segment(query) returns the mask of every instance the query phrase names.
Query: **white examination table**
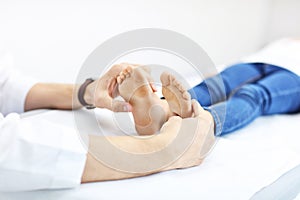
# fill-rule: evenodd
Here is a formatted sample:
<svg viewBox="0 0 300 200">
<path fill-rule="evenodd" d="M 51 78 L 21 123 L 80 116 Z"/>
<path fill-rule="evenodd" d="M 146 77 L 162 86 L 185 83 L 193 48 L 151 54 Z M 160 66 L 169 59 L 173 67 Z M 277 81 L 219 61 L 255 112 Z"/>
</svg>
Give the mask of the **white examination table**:
<svg viewBox="0 0 300 200">
<path fill-rule="evenodd" d="M 300 132 L 299 130 L 300 114 L 295 115 L 279 115 L 259 118 L 253 123 L 247 127 L 230 135 L 220 138 L 214 149 L 206 159 L 200 166 L 188 169 L 169 171 L 149 176 L 125 180 L 101 182 L 96 183 L 84 184 L 74 189 L 60 190 L 48 190 L 28 192 L 10 193 L 0 193 L 0 199 L 6 200 L 15 199 L 29 200 L 50 199 L 57 200 L 62 199 L 66 200 L 85 199 L 129 199 L 133 200 L 174 199 L 193 199 L 197 200 L 202 199 L 268 199 L 294 199 L 300 191 Z M 32 112 L 23 116 L 27 120 L 35 121 L 41 119 L 48 120 L 59 123 L 63 123 L 67 126 L 74 127 L 73 115 L 71 111 L 50 111 L 42 110 Z M 110 111 L 99 110 L 95 111 L 99 119 L 105 126 L 109 126 L 112 122 Z M 88 116 L 94 114 L 85 111 Z M 107 117 L 105 121 L 102 117 Z"/>
</svg>

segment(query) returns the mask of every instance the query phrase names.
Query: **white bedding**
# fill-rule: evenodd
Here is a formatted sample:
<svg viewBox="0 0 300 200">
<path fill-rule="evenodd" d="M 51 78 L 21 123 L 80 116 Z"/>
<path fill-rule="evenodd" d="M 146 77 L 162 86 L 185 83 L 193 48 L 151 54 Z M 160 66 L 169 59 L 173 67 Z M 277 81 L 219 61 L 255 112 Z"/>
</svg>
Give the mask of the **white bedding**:
<svg viewBox="0 0 300 200">
<path fill-rule="evenodd" d="M 176 170 L 139 178 L 117 181 L 113 181 L 85 184 L 73 189 L 65 190 L 43 191 L 12 193 L 4 193 L 0 194 L 0 199 L 21 199 L 25 200 L 44 199 L 126 199 L 141 199 L 145 200 L 162 199 L 231 199 L 249 199 L 258 191 L 275 181 L 281 176 L 300 164 L 300 133 L 299 128 L 300 114 L 295 115 L 279 115 L 259 118 L 253 123 L 247 127 L 230 135 L 220 138 L 217 144 L 211 153 L 200 166 L 183 170 Z M 27 117 L 25 119 L 34 121 L 41 118 L 59 123 L 62 122 L 68 126 L 73 126 L 73 116 L 71 112 L 67 111 L 43 111 Z M 99 119 L 111 116 L 110 111 L 104 112 L 96 112 L 100 115 Z M 110 121 L 108 120 L 103 122 L 109 125 Z M 289 189 L 290 185 L 284 185 Z"/>
</svg>

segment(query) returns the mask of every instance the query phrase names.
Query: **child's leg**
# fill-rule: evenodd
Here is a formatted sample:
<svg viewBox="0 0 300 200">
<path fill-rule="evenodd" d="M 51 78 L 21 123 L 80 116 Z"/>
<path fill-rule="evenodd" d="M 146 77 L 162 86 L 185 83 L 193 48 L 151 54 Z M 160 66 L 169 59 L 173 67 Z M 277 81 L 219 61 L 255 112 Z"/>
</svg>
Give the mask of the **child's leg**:
<svg viewBox="0 0 300 200">
<path fill-rule="evenodd" d="M 219 103 L 207 108 L 214 117 L 216 130 L 216 135 L 223 135 L 232 132 L 245 126 L 261 115 L 267 115 L 285 113 L 294 113 L 300 111 L 300 77 L 288 71 L 284 70 L 275 72 L 253 84 L 244 85 L 225 102 Z"/>
<path fill-rule="evenodd" d="M 221 72 L 219 76 L 212 77 L 207 79 L 203 82 L 191 89 L 190 92 L 193 98 L 198 100 L 202 106 L 209 106 L 216 103 L 221 102 L 227 99 L 229 95 L 239 88 L 248 83 L 252 83 L 259 80 L 272 73 L 276 71 L 283 70 L 285 69 L 276 66 L 259 63 L 251 63 L 253 64 L 245 63 L 241 63 L 239 64 L 233 65 L 227 68 Z M 220 83 L 221 80 L 223 83 Z M 224 83 L 224 88 L 223 90 L 223 86 Z"/>
</svg>

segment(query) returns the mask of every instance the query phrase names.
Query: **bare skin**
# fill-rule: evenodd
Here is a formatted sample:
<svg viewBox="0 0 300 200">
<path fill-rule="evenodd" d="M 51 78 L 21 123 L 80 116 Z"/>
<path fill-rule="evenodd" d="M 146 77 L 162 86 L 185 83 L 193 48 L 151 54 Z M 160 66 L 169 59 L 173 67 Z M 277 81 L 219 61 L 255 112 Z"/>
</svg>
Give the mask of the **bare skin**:
<svg viewBox="0 0 300 200">
<path fill-rule="evenodd" d="M 145 67 L 139 67 L 129 66 L 121 72 L 117 79 L 119 86 L 119 93 L 125 100 L 131 104 L 132 108 L 132 112 L 134 119 L 137 132 L 141 135 L 151 135 L 156 133 L 168 119 L 170 116 L 180 116 L 184 118 L 192 116 L 191 102 L 191 98 L 188 92 L 184 88 L 175 78 L 175 77 L 167 73 L 163 73 L 161 76 L 161 80 L 163 87 L 163 94 L 167 101 L 161 99 L 155 94 L 151 83 L 152 79 L 150 75 L 150 70 Z M 171 111 L 169 107 L 173 108 Z"/>
<path fill-rule="evenodd" d="M 114 99 L 115 97 L 119 95 L 117 88 L 117 82 L 116 78 L 122 70 L 123 70 L 129 65 L 125 63 L 123 63 L 112 66 L 102 77 L 87 86 L 85 95 L 84 96 L 85 101 L 89 104 L 94 105 L 97 107 L 102 108 L 106 108 L 115 112 L 126 112 L 131 111 L 131 106 L 127 102 L 121 101 Z M 77 97 L 74 98 L 77 100 Z"/>
<path fill-rule="evenodd" d="M 77 109 L 82 107 L 78 100 L 76 99 L 75 98 L 72 105 L 72 100 L 73 92 L 78 90 L 76 85 L 70 84 L 66 84 L 44 83 L 37 83 L 31 88 L 26 97 L 24 108 L 25 111 L 28 111 L 36 109 L 45 108 L 68 110 L 72 109 Z"/>
<path fill-rule="evenodd" d="M 174 115 L 178 115 L 182 117 L 183 118 L 191 117 L 192 116 L 191 97 L 190 95 L 180 82 L 176 80 L 176 78 L 172 75 L 166 72 L 163 72 L 160 78 L 162 85 L 162 92 L 170 107 Z"/>
<path fill-rule="evenodd" d="M 168 105 L 166 101 L 162 101 L 154 92 L 151 83 L 152 79 L 148 70 L 143 67 L 138 67 L 130 66 L 123 70 L 117 78 L 117 81 L 119 85 L 119 93 L 125 100 L 131 104 L 132 108 L 132 112 L 134 119 L 137 132 L 141 135 L 150 135 L 154 134 L 158 131 L 171 115 Z"/>
<path fill-rule="evenodd" d="M 87 160 L 84 172 L 82 178 L 82 183 L 89 182 L 124 179 L 143 176 L 174 169 L 178 169 L 191 167 L 199 165 L 203 160 L 211 149 L 215 142 L 214 129 L 214 123 L 211 114 L 203 109 L 198 102 L 193 100 L 190 102 L 193 117 L 183 119 L 178 116 L 172 116 L 162 127 L 159 134 L 149 138 L 147 137 L 143 139 L 137 139 L 133 137 L 123 136 L 113 136 L 109 138 L 112 143 L 125 151 L 133 153 L 143 153 L 147 154 L 158 151 L 163 148 L 167 147 L 173 140 L 181 134 L 192 136 L 189 147 L 183 152 L 179 158 L 173 155 L 176 150 L 176 146 L 168 152 L 171 153 L 162 155 L 161 159 L 169 159 L 170 157 L 175 160 L 167 166 L 157 169 L 151 171 L 135 173 L 136 172 L 126 172 L 112 168 L 97 160 L 94 156 L 89 153 L 87 157 Z M 105 138 L 97 136 L 90 136 L 90 141 L 89 152 L 102 152 L 101 144 Z M 174 104 L 170 103 L 170 111 L 176 112 L 177 106 L 173 106 Z M 171 87 L 170 92 L 176 93 L 178 92 L 176 87 Z M 140 162 L 144 163 L 146 166 L 149 161 L 141 160 Z M 124 164 L 130 163 L 130 160 L 126 160 Z M 120 166 L 124 163 L 120 162 Z"/>
<path fill-rule="evenodd" d="M 136 177 L 173 169 L 191 167 L 200 164 L 206 154 L 211 148 L 214 140 L 213 125 L 212 117 L 205 111 L 204 113 L 200 105 L 192 103 L 193 109 L 193 118 L 187 118 L 183 119 L 178 116 L 173 116 L 165 123 L 161 129 L 160 134 L 154 136 L 150 138 L 137 139 L 129 136 L 116 136 L 108 138 L 121 148 L 129 152 L 144 153 L 149 153 L 154 152 L 166 147 L 178 134 L 181 127 L 187 126 L 188 128 L 183 130 L 183 134 L 196 133 L 187 150 L 183 152 L 180 158 L 174 158 L 173 154 L 176 148 L 170 150 L 170 154 L 161 155 L 161 159 L 172 158 L 174 162 L 163 168 L 158 169 L 141 173 L 123 172 L 109 167 L 98 160 L 90 153 L 87 154 L 87 158 L 82 178 L 82 183 L 98 181 L 113 180 Z M 72 97 L 77 95 L 78 86 L 69 84 L 55 84 L 39 83 L 30 90 L 26 98 L 25 110 L 30 110 L 44 108 L 71 109 L 82 107 L 76 98 L 72 101 Z M 128 64 L 114 65 L 103 77 L 88 86 L 84 99 L 90 104 L 110 109 L 114 111 L 131 111 L 131 106 L 125 102 L 114 101 L 113 97 L 119 94 L 116 88 L 116 77 L 122 69 L 127 67 Z M 89 152 L 103 152 L 101 145 L 101 141 L 109 139 L 102 136 L 96 136 L 90 135 L 90 141 Z M 171 116 L 177 112 L 173 103 L 169 103 Z M 168 103 L 163 100 L 165 106 L 169 109 Z M 153 93 L 156 89 L 150 84 Z M 96 86 L 99 82 L 99 87 Z M 170 90 L 174 89 L 172 86 Z"/>
<path fill-rule="evenodd" d="M 161 77 L 167 101 L 167 106 L 166 112 L 170 115 L 178 115 L 180 116 L 171 116 L 168 120 L 162 127 L 159 134 L 149 138 L 148 137 L 140 139 L 126 136 L 122 137 L 111 137 L 107 138 L 91 136 L 89 148 L 90 152 L 102 152 L 101 144 L 104 140 L 108 139 L 117 147 L 124 151 L 136 154 L 150 154 L 158 151 L 164 148 L 169 148 L 169 153 L 161 154 L 158 160 L 174 160 L 170 164 L 161 168 L 143 172 L 127 172 L 109 167 L 89 153 L 87 159 L 86 165 L 81 182 L 88 182 L 123 179 L 143 176 L 174 169 L 187 168 L 199 165 L 207 155 L 212 148 L 215 142 L 214 129 L 214 123 L 212 115 L 203 109 L 197 101 L 190 99 L 180 82 L 176 81 L 172 75 L 165 73 Z M 157 101 L 154 95 L 155 100 L 147 99 L 153 97 L 153 92 L 149 83 L 148 71 L 138 71 L 138 74 L 132 73 L 133 68 L 129 68 L 126 72 L 121 73 L 122 77 L 118 77 L 118 83 L 124 86 L 119 87 L 120 94 L 126 100 L 131 102 L 133 109 L 137 106 L 146 107 L 141 103 L 146 101 L 153 102 L 166 102 L 161 100 Z M 189 144 L 186 150 L 182 151 L 180 157 L 178 157 L 178 146 L 167 147 L 176 137 L 184 136 Z M 126 165 L 133 161 L 120 157 L 119 169 L 122 169 L 122 164 Z M 157 160 L 151 161 L 142 159 L 136 162 L 143 165 L 148 165 L 149 162 L 157 162 Z M 189 118 L 181 118 L 180 113 L 188 117 Z M 135 92 L 129 91 L 138 88 Z M 128 79 L 131 77 L 138 80 Z M 183 109 L 178 109 L 181 105 Z M 123 160 L 125 163 L 120 162 Z"/>
<path fill-rule="evenodd" d="M 77 96 L 78 90 L 80 85 L 67 84 L 47 83 L 37 83 L 31 88 L 26 97 L 24 108 L 25 111 L 28 111 L 36 109 L 59 109 L 68 110 L 81 108 L 82 106 L 79 102 Z M 115 100 L 114 97 L 118 96 L 116 76 L 124 69 L 129 65 L 125 63 L 112 66 L 104 75 L 97 80 L 90 84 L 86 89 L 86 93 L 84 94 L 84 98 L 87 103 L 95 106 L 101 108 L 106 108 L 116 112 L 127 112 L 131 111 L 131 106 L 127 102 Z"/>
<path fill-rule="evenodd" d="M 183 130 L 184 134 L 189 133 L 196 133 L 194 138 L 187 150 L 183 153 L 179 159 L 174 159 L 173 163 L 160 169 L 139 173 L 123 172 L 109 167 L 98 160 L 90 153 L 87 154 L 87 158 L 82 178 L 82 183 L 89 182 L 121 179 L 142 176 L 173 169 L 191 167 L 200 164 L 206 154 L 212 147 L 214 139 L 212 118 L 206 117 L 207 113 L 204 112 L 200 105 L 192 104 L 193 108 L 193 118 L 187 118 L 183 119 L 178 116 L 173 116 L 165 123 L 161 129 L 160 134 L 150 138 L 138 139 L 128 136 L 118 136 L 108 138 L 117 146 L 129 152 L 146 153 L 151 153 L 166 147 L 173 139 L 179 135 L 179 129 L 183 126 L 188 125 L 188 130 Z M 73 92 L 77 93 L 77 86 L 64 84 L 45 84 L 41 83 L 34 86 L 27 95 L 25 109 L 29 110 L 41 108 L 53 108 L 64 109 L 81 108 L 80 104 L 75 98 L 72 103 Z M 106 73 L 103 77 L 96 81 L 87 88 L 87 92 L 85 98 L 88 103 L 96 105 L 100 107 L 106 107 L 115 111 L 130 111 L 131 107 L 124 109 L 128 107 L 128 103 L 115 102 L 112 98 L 118 94 L 114 93 L 116 84 L 116 77 L 125 66 L 124 64 L 115 66 Z M 90 135 L 90 141 L 89 152 L 103 152 L 100 141 L 108 139 L 101 136 L 94 136 Z M 173 158 L 173 152 L 177 150 L 175 149 L 168 154 L 161 155 L 161 159 Z M 171 113 L 177 113 L 174 103 L 169 102 Z M 170 87 L 170 91 L 174 89 L 174 93 L 177 93 L 173 87 Z M 165 106 L 169 108 L 168 104 L 165 100 Z M 156 90 L 152 86 L 152 92 Z M 97 87 L 98 83 L 102 87 Z M 173 101 L 168 96 L 169 101 Z"/>
</svg>

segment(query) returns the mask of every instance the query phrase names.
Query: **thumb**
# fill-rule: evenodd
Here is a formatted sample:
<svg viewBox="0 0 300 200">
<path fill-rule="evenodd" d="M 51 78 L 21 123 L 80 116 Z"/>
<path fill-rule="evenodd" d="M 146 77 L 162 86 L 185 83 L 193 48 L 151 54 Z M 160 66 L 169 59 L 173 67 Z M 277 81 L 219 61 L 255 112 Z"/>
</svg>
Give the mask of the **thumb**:
<svg viewBox="0 0 300 200">
<path fill-rule="evenodd" d="M 128 102 L 117 100 L 113 100 L 112 103 L 112 108 L 111 110 L 115 112 L 130 112 L 132 111 L 132 107 Z"/>
<path fill-rule="evenodd" d="M 192 99 L 192 108 L 194 115 L 194 117 L 196 117 L 200 115 L 200 113 L 204 110 L 199 103 L 199 102 L 194 99 Z"/>
</svg>

